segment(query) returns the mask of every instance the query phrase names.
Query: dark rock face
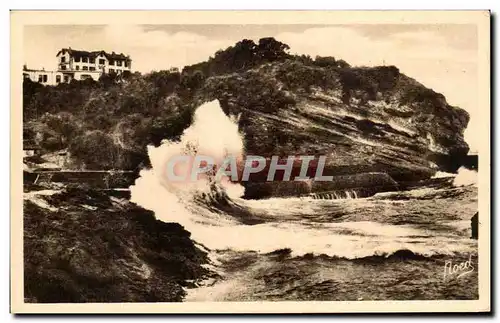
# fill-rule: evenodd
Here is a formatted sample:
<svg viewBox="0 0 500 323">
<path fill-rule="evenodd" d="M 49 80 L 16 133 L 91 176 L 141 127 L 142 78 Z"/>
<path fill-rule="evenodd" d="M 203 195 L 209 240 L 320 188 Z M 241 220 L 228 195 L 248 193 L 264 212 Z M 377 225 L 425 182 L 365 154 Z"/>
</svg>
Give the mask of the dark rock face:
<svg viewBox="0 0 500 323">
<path fill-rule="evenodd" d="M 458 153 L 453 153 L 447 154 L 449 155 L 436 153 L 430 155 L 429 159 L 438 165 L 440 165 L 440 169 L 446 172 L 452 173 L 456 173 L 460 167 L 464 167 L 470 170 L 478 170 L 478 155 L 464 155 L 462 152 Z"/>
<path fill-rule="evenodd" d="M 46 87 L 27 81 L 23 84 L 24 139 L 43 138 L 36 143 L 49 152 L 67 150 L 71 165 L 93 169 L 140 169 L 149 166 L 146 144 L 159 145 L 163 139 L 176 140 L 191 123 L 194 110 L 205 102 L 218 99 L 225 113 L 238 119 L 239 127 L 245 138 L 245 154 L 268 157 L 275 155 L 285 158 L 290 155 L 326 155 L 328 159 L 325 171 L 337 176 L 372 172 L 385 173 L 398 182 L 425 180 L 431 177 L 438 169 L 455 173 L 459 167 L 472 162 L 467 157 L 468 147 L 463 138 L 463 133 L 469 121 L 469 115 L 462 109 L 450 106 L 444 97 L 402 73 L 395 66 L 363 67 L 352 67 L 344 61 L 330 57 L 312 57 L 287 54 L 288 46 L 272 38 L 263 38 L 257 43 L 246 39 L 216 53 L 206 61 L 178 70 L 153 72 L 145 75 L 131 75 L 122 81 L 80 82 L 54 87 Z"/>
<path fill-rule="evenodd" d="M 262 198 L 284 196 L 290 196 L 305 195 L 316 192 L 341 191 L 354 191 L 359 197 L 372 195 L 377 192 L 389 191 L 398 189 L 398 185 L 390 176 L 385 173 L 360 173 L 334 176 L 331 181 L 313 181 L 309 182 L 301 181 L 253 182 L 243 183 L 245 186 L 245 198 L 255 199 Z"/>
<path fill-rule="evenodd" d="M 479 162 L 477 154 L 473 155 L 468 155 L 464 157 L 462 157 L 461 162 L 461 166 L 462 166 L 470 170 L 478 170 L 478 162 Z"/>
<path fill-rule="evenodd" d="M 471 238 L 474 239 L 478 239 L 478 211 L 471 219 Z"/>
<path fill-rule="evenodd" d="M 200 101 L 218 98 L 227 114 L 239 117 L 239 126 L 245 137 L 246 154 L 265 156 L 277 155 L 285 158 L 290 155 L 328 155 L 325 171 L 336 175 L 375 172 L 385 173 L 397 181 L 416 181 L 430 178 L 438 170 L 455 171 L 459 168 L 452 161 L 465 157 L 469 149 L 462 136 L 469 120 L 468 112 L 448 105 L 443 95 L 426 88 L 416 81 L 402 74 L 394 67 L 357 68 L 319 67 L 291 59 L 264 65 L 245 72 L 208 78 L 200 92 Z"/>
<path fill-rule="evenodd" d="M 206 253 L 197 248 L 190 239 L 190 233 L 177 223 L 165 223 L 155 219 L 153 213 L 133 205 L 125 200 L 119 202 L 98 191 L 73 188 L 51 196 L 40 196 L 52 209 L 46 208 L 27 198 L 24 203 L 24 253 L 25 297 L 27 302 L 49 303 L 70 302 L 156 302 L 181 301 L 185 293 L 182 287 L 189 284 L 186 280 L 197 280 L 208 274 L 207 270 L 200 265 L 207 263 Z"/>
</svg>

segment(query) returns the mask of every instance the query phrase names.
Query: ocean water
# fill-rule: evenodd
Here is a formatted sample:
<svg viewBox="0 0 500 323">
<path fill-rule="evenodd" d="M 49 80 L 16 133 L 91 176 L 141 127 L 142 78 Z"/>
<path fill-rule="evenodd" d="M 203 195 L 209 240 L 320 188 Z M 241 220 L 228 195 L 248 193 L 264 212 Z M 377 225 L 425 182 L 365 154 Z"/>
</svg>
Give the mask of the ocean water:
<svg viewBox="0 0 500 323">
<path fill-rule="evenodd" d="M 268 217 L 265 224 L 256 225 L 263 234 L 257 242 L 244 247 L 219 249 L 214 252 L 213 258 L 217 259 L 217 268 L 222 278 L 208 282 L 199 288 L 189 290 L 187 301 L 332 300 L 478 299 L 477 276 L 477 240 L 470 239 L 470 218 L 477 208 L 477 188 L 473 185 L 439 190 L 411 191 L 396 194 L 384 193 L 369 198 L 336 200 L 281 199 L 249 202 L 255 210 L 264 211 Z M 445 276 L 445 263 L 458 264 L 472 259 L 473 271 L 460 277 L 458 273 Z M 270 226 L 284 230 L 285 234 L 267 228 Z M 300 211 L 301 205 L 308 205 L 305 212 Z M 437 198 L 451 192 L 449 198 Z"/>
<path fill-rule="evenodd" d="M 304 197 L 274 198 L 263 200 L 244 200 L 242 185 L 225 181 L 215 183 L 208 178 L 193 182 L 171 182 L 166 180 L 165 166 L 170 157 L 184 153 L 206 154 L 219 161 L 230 155 L 240 158 L 244 154 L 242 140 L 235 121 L 226 117 L 216 101 L 197 108 L 193 125 L 185 133 L 179 142 L 165 142 L 159 147 L 148 147 L 152 168 L 143 171 L 131 189 L 131 201 L 155 212 L 156 217 L 162 221 L 179 223 L 192 233 L 192 239 L 209 253 L 211 260 L 210 268 L 219 276 L 197 283 L 198 287 L 188 289 L 185 301 L 325 300 L 478 299 L 477 240 L 470 238 L 470 219 L 477 210 L 477 188 L 473 174 L 463 171 L 455 177 L 454 185 L 444 188 L 419 188 L 411 191 L 380 193 L 368 198 L 355 198 L 320 200 Z M 468 269 L 449 273 L 446 269 L 466 262 Z"/>
</svg>

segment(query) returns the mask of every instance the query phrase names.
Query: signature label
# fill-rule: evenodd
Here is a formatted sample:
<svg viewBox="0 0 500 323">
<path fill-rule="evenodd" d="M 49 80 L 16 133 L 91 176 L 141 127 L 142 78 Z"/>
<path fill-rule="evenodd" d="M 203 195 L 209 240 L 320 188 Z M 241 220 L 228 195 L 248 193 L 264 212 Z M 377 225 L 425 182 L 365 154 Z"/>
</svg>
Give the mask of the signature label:
<svg viewBox="0 0 500 323">
<path fill-rule="evenodd" d="M 469 260 L 462 262 L 457 263 L 450 260 L 449 261 L 445 261 L 444 267 L 443 280 L 451 279 L 453 278 L 457 278 L 457 279 L 474 271 L 475 268 L 472 262 L 472 255 L 470 255 Z"/>
</svg>

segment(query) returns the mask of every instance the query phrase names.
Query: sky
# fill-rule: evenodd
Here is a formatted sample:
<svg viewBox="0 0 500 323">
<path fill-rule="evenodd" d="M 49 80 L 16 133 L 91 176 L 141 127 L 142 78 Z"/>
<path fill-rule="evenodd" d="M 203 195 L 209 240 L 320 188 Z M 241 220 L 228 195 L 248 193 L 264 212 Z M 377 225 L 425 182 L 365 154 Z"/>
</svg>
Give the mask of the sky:
<svg viewBox="0 0 500 323">
<path fill-rule="evenodd" d="M 464 137 L 474 153 L 478 146 L 476 132 L 479 126 L 478 107 L 478 41 L 476 25 L 451 24 L 411 25 L 247 25 L 132 25 L 124 23 L 123 25 L 39 25 L 26 26 L 24 30 L 24 62 L 31 68 L 57 69 L 57 61 L 55 56 L 60 49 L 66 47 L 85 50 L 104 50 L 131 55 L 133 71 L 146 72 L 184 66 L 203 61 L 220 49 L 224 49 L 245 38 L 256 41 L 263 37 L 274 37 L 290 46 L 290 53 L 327 56 L 343 59 L 353 66 L 395 65 L 404 73 L 445 96 L 449 104 L 463 108 L 472 116 Z"/>
</svg>

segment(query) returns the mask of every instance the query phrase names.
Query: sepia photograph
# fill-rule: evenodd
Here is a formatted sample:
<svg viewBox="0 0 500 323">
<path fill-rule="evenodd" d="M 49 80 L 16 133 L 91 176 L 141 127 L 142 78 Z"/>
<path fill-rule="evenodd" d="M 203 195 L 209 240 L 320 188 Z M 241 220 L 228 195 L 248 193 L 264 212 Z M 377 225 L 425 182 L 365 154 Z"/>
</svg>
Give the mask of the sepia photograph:
<svg viewBox="0 0 500 323">
<path fill-rule="evenodd" d="M 443 312 L 490 312 L 490 78 L 490 15 L 489 11 L 391 12 L 198 12 L 12 11 L 11 198 L 11 300 L 13 313 L 105 313 L 236 313 Z"/>
</svg>

